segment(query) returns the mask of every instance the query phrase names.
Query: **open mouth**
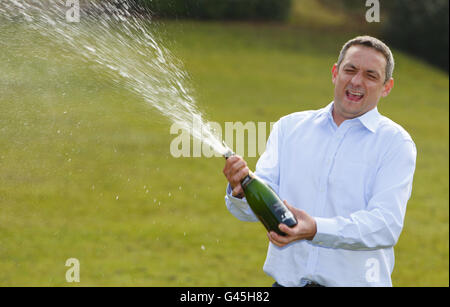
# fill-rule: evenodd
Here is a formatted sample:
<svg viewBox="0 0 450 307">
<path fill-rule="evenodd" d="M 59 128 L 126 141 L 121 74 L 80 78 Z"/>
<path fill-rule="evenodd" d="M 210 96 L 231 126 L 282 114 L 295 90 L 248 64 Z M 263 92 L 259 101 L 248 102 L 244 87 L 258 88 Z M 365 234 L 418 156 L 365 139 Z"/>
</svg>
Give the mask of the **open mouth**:
<svg viewBox="0 0 450 307">
<path fill-rule="evenodd" d="M 356 91 L 348 90 L 345 91 L 347 99 L 354 102 L 358 102 L 362 100 L 364 96 L 364 94 L 360 92 Z"/>
</svg>

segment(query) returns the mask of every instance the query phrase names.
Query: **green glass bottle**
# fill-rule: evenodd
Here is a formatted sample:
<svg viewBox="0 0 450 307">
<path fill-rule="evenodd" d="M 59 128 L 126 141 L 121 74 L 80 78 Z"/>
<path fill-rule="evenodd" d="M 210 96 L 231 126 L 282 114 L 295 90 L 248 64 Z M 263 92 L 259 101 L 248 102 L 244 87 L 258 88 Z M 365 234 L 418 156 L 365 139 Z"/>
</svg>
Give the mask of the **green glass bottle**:
<svg viewBox="0 0 450 307">
<path fill-rule="evenodd" d="M 242 179 L 241 183 L 247 202 L 254 213 L 268 231 L 274 231 L 279 234 L 284 236 L 287 235 L 278 228 L 279 224 L 282 223 L 290 227 L 296 226 L 297 222 L 295 217 L 269 185 L 265 183 L 251 172 L 247 176 Z M 224 155 L 227 158 L 235 154 L 231 150 Z"/>
</svg>

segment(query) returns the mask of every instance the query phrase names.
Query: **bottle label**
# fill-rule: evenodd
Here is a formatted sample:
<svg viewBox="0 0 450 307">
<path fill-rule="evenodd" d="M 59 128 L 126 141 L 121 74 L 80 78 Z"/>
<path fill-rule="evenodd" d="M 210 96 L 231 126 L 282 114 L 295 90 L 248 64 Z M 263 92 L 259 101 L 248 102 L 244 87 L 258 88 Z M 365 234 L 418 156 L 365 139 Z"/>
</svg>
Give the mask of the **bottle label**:
<svg viewBox="0 0 450 307">
<path fill-rule="evenodd" d="M 285 221 L 295 219 L 293 213 L 285 207 L 283 203 L 278 202 L 272 205 L 272 206 L 274 214 L 275 214 L 282 223 L 285 223 Z"/>
</svg>

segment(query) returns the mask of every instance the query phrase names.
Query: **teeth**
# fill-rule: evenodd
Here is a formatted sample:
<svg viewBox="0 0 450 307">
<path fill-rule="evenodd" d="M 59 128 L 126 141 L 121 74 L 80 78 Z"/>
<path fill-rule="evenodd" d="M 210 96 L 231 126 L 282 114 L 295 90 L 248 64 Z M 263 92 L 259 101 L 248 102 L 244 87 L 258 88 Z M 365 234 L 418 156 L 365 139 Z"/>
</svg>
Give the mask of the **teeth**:
<svg viewBox="0 0 450 307">
<path fill-rule="evenodd" d="M 364 94 L 363 93 L 355 92 L 349 90 L 349 93 L 352 95 L 359 96 L 363 96 Z"/>
</svg>

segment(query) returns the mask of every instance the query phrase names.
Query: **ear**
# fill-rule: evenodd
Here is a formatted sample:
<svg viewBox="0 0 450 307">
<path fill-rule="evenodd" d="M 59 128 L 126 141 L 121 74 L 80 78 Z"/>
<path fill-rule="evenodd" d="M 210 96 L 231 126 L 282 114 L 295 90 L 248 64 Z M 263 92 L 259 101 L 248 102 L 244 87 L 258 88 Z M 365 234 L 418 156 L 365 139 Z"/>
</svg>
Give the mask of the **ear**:
<svg viewBox="0 0 450 307">
<path fill-rule="evenodd" d="M 387 97 L 391 91 L 394 85 L 394 79 L 392 78 L 386 82 L 383 86 L 384 88 L 383 87 L 382 97 Z"/>
<path fill-rule="evenodd" d="M 333 84 L 335 84 L 338 73 L 338 68 L 336 63 L 335 63 L 332 68 L 332 80 Z"/>
</svg>

